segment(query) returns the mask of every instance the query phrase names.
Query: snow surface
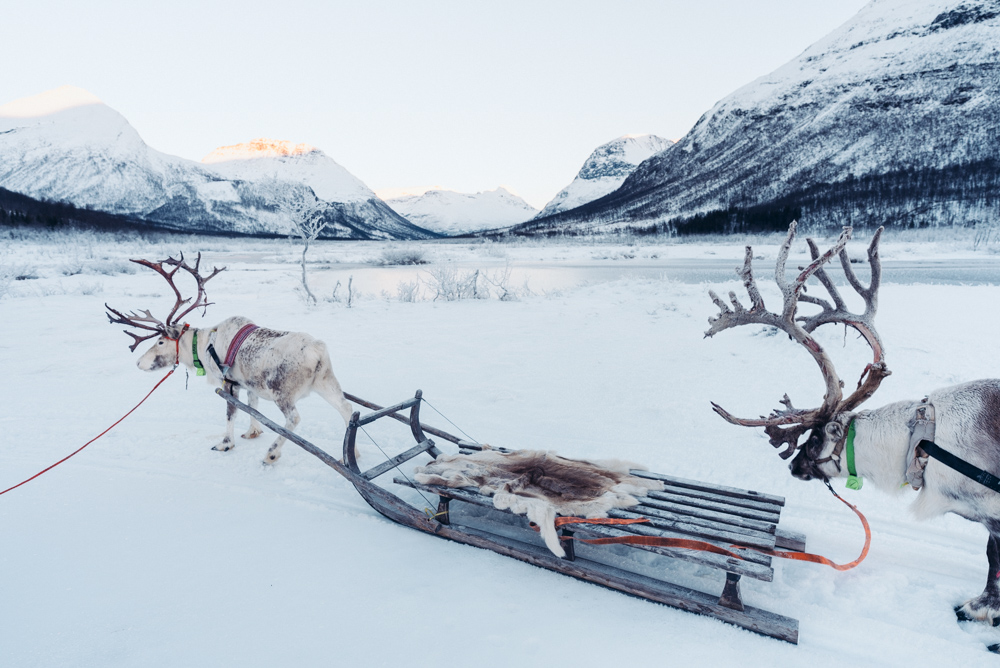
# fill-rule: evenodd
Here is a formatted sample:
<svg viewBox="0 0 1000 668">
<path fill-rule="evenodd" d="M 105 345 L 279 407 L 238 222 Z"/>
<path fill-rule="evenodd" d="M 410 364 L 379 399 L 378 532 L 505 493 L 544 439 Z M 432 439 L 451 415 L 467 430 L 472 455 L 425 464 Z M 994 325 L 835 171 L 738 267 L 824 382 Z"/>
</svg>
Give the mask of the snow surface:
<svg viewBox="0 0 1000 668">
<path fill-rule="evenodd" d="M 908 666 L 995 665 L 984 644 L 1000 641 L 1000 630 L 956 622 L 951 607 L 983 590 L 987 531 L 955 516 L 916 523 L 905 510 L 911 491 L 894 498 L 866 488 L 847 497 L 865 512 L 875 533 L 870 556 L 858 569 L 843 573 L 813 564 L 776 561 L 774 583 L 743 581 L 746 602 L 800 620 L 800 645 L 792 646 L 706 618 L 629 597 L 473 548 L 449 543 L 391 523 L 367 506 L 345 479 L 290 443 L 277 466 L 261 466 L 269 438 L 244 442 L 228 454 L 209 450 L 223 436 L 224 403 L 193 375 L 187 392 L 181 370 L 117 428 L 66 463 L 0 499 L 0 666 L 250 666 L 629 665 Z M 558 271 L 615 269 L 617 278 L 542 290 L 516 300 L 402 301 L 356 279 L 361 295 L 351 307 L 328 300 L 309 308 L 299 294 L 299 247 L 291 243 L 171 236 L 152 240 L 14 233 L 0 235 L 0 275 L 37 276 L 0 285 L 0 365 L 8 382 L 0 386 L 0 489 L 19 482 L 76 449 L 130 409 L 162 375 L 139 373 L 118 326 L 108 326 L 103 305 L 161 311 L 173 301 L 161 278 L 124 260 L 204 251 L 204 263 L 229 267 L 208 285 L 213 305 L 201 326 L 241 313 L 264 325 L 310 332 L 326 342 L 344 389 L 379 403 L 399 402 L 421 387 L 429 401 L 423 421 L 453 431 L 434 406 L 475 439 L 501 446 L 552 449 L 568 457 L 626 457 L 667 473 L 784 495 L 783 527 L 808 534 L 808 548 L 842 563 L 857 556 L 864 538 L 856 518 L 817 483 L 795 481 L 759 431 L 727 425 L 710 410 L 710 399 L 741 415 L 765 412 L 786 392 L 800 405 L 819 404 L 823 386 L 807 355 L 784 338 L 745 328 L 702 339 L 713 308 L 705 284 L 628 274 L 628 267 L 700 258 L 740 260 L 740 242 L 621 246 L 607 241 L 575 245 L 424 243 L 404 246 L 432 260 L 422 271 L 458 266 L 492 269 L 534 263 Z M 904 258 L 1000 265 L 998 256 L 961 242 L 889 241 L 878 323 L 892 371 L 870 406 L 919 397 L 934 388 L 1000 373 L 1000 360 L 987 353 L 1000 327 L 1000 285 L 912 285 L 895 282 L 888 261 Z M 319 243 L 310 248 L 310 283 L 315 293 L 329 295 L 336 277 L 376 262 L 386 245 Z M 316 396 L 300 403 L 302 436 L 336 454 L 344 428 L 339 416 Z M 832 329 L 816 333 L 847 379 L 859 372 L 869 355 L 861 343 Z M 368 431 L 391 456 L 413 444 L 406 428 L 393 423 Z M 720 592 L 720 574 L 681 565 L 680 583 Z M 383 455 L 362 438 L 362 461 L 374 465 Z M 772 237 L 755 247 L 770 263 L 776 244 Z M 741 291 L 735 275 L 714 289 Z M 778 292 L 762 281 L 765 299 L 775 300 Z M 800 243 L 791 264 L 807 256 Z"/>
<path fill-rule="evenodd" d="M 599 198 L 617 189 L 639 164 L 649 157 L 671 147 L 675 142 L 652 134 L 625 135 L 602 145 L 593 151 L 573 181 L 553 197 L 536 216 L 541 217 L 568 210 Z"/>
<path fill-rule="evenodd" d="M 263 139 L 256 139 L 243 144 L 218 148 L 202 159 L 202 163 L 211 165 L 214 170 L 232 180 L 289 180 L 308 185 L 320 200 L 340 202 L 365 202 L 376 197 L 373 191 L 344 168 L 320 150 L 307 144 L 295 144 L 287 141 Z"/>
<path fill-rule="evenodd" d="M 419 195 L 407 195 L 386 199 L 387 205 L 418 226 L 447 235 L 455 235 L 513 225 L 532 218 L 538 211 L 521 198 L 501 186 L 493 190 L 474 193 L 462 193 L 436 188 L 428 189 Z"/>
</svg>

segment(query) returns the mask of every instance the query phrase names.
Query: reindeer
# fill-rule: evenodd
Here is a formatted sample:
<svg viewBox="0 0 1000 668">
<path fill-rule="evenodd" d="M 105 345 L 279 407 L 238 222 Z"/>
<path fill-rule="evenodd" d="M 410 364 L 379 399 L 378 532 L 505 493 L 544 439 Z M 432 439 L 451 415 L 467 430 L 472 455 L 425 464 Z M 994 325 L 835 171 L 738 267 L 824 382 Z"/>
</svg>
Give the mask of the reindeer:
<svg viewBox="0 0 1000 668">
<path fill-rule="evenodd" d="M 820 408 L 796 409 L 786 393 L 779 408 L 759 419 L 740 419 L 713 402 L 713 410 L 732 425 L 763 427 L 773 447 L 787 446 L 780 456 L 785 460 L 797 452 L 789 467 L 793 476 L 803 480 L 848 477 L 848 486 L 860 487 L 859 478 L 868 478 L 875 487 L 896 493 L 907 483 L 919 493 L 912 509 L 920 520 L 950 512 L 985 526 L 989 532 L 987 551 L 989 570 L 984 592 L 954 608 L 959 620 L 979 620 L 1000 626 L 1000 494 L 935 459 L 927 459 L 927 440 L 985 471 L 1000 471 L 1000 379 L 978 380 L 933 391 L 924 400 L 902 401 L 871 410 L 856 410 L 890 373 L 885 363 L 882 342 L 874 326 L 881 274 L 878 250 L 882 227 L 874 234 L 867 252 L 872 279 L 866 288 L 855 275 L 845 248 L 853 230 L 847 226 L 834 245 L 821 255 L 813 239 L 806 239 L 813 260 L 789 283 L 784 268 L 797 227 L 794 221 L 778 254 L 775 279 L 784 299 L 780 313 L 767 312 L 751 269 L 752 251 L 748 245 L 742 269 L 737 269 L 750 300 L 749 310 L 730 292 L 730 306 L 710 290 L 710 296 L 721 312 L 710 318 L 706 338 L 740 325 L 759 324 L 776 327 L 805 348 L 819 366 L 827 390 Z M 844 399 L 841 381 L 829 356 L 811 335 L 819 326 L 836 323 L 856 329 L 872 349 L 875 358 L 862 374 L 856 389 Z M 864 313 L 852 314 L 823 266 L 838 254 L 847 280 L 864 301 Z M 830 300 L 805 294 L 806 282 L 814 276 L 829 294 Z M 819 312 L 806 316 L 796 315 L 799 300 L 819 307 Z"/>
<path fill-rule="evenodd" d="M 295 404 L 314 391 L 339 411 L 347 424 L 353 413 L 332 370 L 332 366 L 325 344 L 306 334 L 255 327 L 248 318 L 236 316 L 228 318 L 212 328 L 193 328 L 183 322 L 184 317 L 199 308 L 205 310 L 211 303 L 206 300 L 205 283 L 223 270 L 216 268 L 205 278 L 199 272 L 200 252 L 193 268 L 184 262 L 183 253 L 178 260 L 171 258 L 155 263 L 143 259 L 131 261 L 155 271 L 165 279 L 176 296 L 175 304 L 164 321 L 154 318 L 148 310 L 124 314 L 105 304 L 109 321 L 152 333 L 143 336 L 124 330 L 135 341 L 129 348 L 133 353 L 141 342 L 157 336 L 156 342 L 138 359 L 137 366 L 144 371 L 152 371 L 182 364 L 205 376 L 209 384 L 220 387 L 238 399 L 240 389 L 246 390 L 250 407 L 256 408 L 260 397 L 275 402 L 286 418 L 285 429 L 293 430 L 301 420 Z M 227 428 L 225 438 L 212 450 L 229 451 L 234 447 L 235 406 L 227 403 Z M 193 298 L 183 298 L 174 277 L 182 269 L 197 281 L 197 295 Z M 274 463 L 279 459 L 285 438 L 279 436 L 269 448 L 264 463 Z M 257 438 L 263 431 L 259 422 L 252 417 L 250 429 L 241 436 L 246 439 Z M 219 358 L 216 349 L 227 353 L 225 363 Z"/>
</svg>

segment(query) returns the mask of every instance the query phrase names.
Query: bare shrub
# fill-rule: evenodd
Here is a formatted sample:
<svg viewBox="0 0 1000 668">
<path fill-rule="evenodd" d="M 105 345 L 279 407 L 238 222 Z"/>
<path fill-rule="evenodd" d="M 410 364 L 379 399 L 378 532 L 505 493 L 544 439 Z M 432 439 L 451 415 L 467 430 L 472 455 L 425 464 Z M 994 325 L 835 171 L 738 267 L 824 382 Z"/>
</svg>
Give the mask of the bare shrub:
<svg viewBox="0 0 1000 668">
<path fill-rule="evenodd" d="M 93 283 L 81 283 L 77 288 L 76 292 L 81 295 L 90 296 L 104 293 L 104 287 L 102 283 L 98 282 Z"/>
<path fill-rule="evenodd" d="M 425 258 L 423 250 L 416 248 L 386 248 L 381 253 L 379 257 L 372 263 L 380 266 L 393 266 L 418 265 L 429 264 Z"/>
<path fill-rule="evenodd" d="M 489 292 L 480 288 L 479 283 L 481 273 L 478 269 L 472 272 L 461 272 L 453 267 L 443 266 L 431 269 L 427 271 L 426 285 L 433 294 L 432 301 L 456 301 L 464 299 L 478 299 L 489 298 Z"/>
<path fill-rule="evenodd" d="M 401 302 L 410 303 L 418 301 L 420 290 L 420 285 L 419 281 L 403 281 L 398 284 L 396 292 L 397 300 Z"/>
<path fill-rule="evenodd" d="M 105 260 L 92 262 L 84 266 L 81 273 L 111 276 L 120 275 L 128 275 L 135 274 L 137 270 L 135 264 L 124 260 Z"/>
</svg>

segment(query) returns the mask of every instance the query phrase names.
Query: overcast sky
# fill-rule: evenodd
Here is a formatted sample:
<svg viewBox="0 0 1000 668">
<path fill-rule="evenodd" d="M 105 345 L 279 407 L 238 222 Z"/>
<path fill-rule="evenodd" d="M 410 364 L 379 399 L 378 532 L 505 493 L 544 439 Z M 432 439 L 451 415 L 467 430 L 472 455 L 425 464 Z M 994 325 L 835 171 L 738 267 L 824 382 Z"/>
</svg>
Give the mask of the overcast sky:
<svg viewBox="0 0 1000 668">
<path fill-rule="evenodd" d="M 856 13 L 867 0 L 764 0 L 508 2 L 430 2 L 404 1 L 302 2 L 294 0 L 232 2 L 34 1 L 6 3 L 0 47 L 0 104 L 67 84 L 83 87 L 123 114 L 152 148 L 198 161 L 216 147 L 266 137 L 316 145 L 375 190 L 436 185 L 468 193 L 505 185 L 539 208 L 571 180 L 593 148 L 623 134 L 652 133 L 677 140 L 721 97 L 782 65 Z"/>
</svg>

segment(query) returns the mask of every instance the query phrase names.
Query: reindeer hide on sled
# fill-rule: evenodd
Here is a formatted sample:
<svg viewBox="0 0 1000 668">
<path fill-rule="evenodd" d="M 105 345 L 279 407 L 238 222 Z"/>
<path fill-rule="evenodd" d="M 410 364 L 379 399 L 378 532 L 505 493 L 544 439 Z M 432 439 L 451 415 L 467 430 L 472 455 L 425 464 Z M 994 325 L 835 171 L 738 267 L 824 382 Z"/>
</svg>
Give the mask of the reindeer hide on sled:
<svg viewBox="0 0 1000 668">
<path fill-rule="evenodd" d="M 481 494 L 492 496 L 495 508 L 525 515 L 538 526 L 547 547 L 560 558 L 566 556 L 553 523 L 557 515 L 593 518 L 606 517 L 609 509 L 635 506 L 648 490 L 663 490 L 663 483 L 630 475 L 629 469 L 644 469 L 634 464 L 617 460 L 588 461 L 567 459 L 550 452 L 524 450 L 506 453 L 490 449 L 475 453 L 441 456 L 426 466 L 417 468 L 415 478 L 418 483 L 458 488 L 475 487 Z"/>
</svg>

